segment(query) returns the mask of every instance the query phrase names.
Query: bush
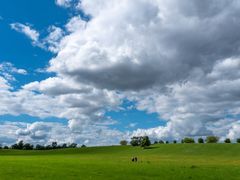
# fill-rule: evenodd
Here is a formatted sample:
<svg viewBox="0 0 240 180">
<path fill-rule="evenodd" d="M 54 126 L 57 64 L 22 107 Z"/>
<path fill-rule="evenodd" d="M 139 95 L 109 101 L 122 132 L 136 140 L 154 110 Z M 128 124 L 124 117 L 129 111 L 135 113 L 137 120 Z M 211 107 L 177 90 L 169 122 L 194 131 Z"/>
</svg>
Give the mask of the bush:
<svg viewBox="0 0 240 180">
<path fill-rule="evenodd" d="M 206 139 L 206 143 L 217 143 L 219 140 L 220 139 L 216 136 L 208 136 Z"/>
<path fill-rule="evenodd" d="M 226 143 L 231 143 L 231 140 L 228 138 L 227 138 L 223 141 Z"/>
<path fill-rule="evenodd" d="M 186 137 L 183 139 L 183 143 L 195 143 L 194 139 L 192 138 Z"/>
<path fill-rule="evenodd" d="M 198 138 L 198 143 L 204 143 L 204 139 L 202 138 Z"/>
<path fill-rule="evenodd" d="M 121 140 L 120 143 L 120 145 L 125 146 L 128 144 L 128 141 L 124 140 Z"/>
<path fill-rule="evenodd" d="M 236 141 L 238 143 L 240 143 L 240 138 L 237 138 Z"/>
</svg>

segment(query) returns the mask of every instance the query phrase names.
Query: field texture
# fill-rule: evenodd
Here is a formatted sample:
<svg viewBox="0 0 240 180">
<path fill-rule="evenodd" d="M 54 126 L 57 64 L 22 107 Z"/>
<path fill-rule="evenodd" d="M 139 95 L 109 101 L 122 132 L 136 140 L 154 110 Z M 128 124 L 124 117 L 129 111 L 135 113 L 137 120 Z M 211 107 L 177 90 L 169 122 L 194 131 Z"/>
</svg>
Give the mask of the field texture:
<svg viewBox="0 0 240 180">
<path fill-rule="evenodd" d="M 123 146 L 97 147 L 74 149 L 68 149 L 45 151 L 30 151 L 8 150 L 0 150 L 0 179 L 3 180 L 7 179 L 11 180 L 16 179 L 58 179 L 56 180 L 65 179 L 122 179 L 126 180 L 133 179 L 164 179 L 171 179 L 175 180 L 184 179 L 210 179 L 214 180 L 223 179 L 240 179 L 240 144 L 161 144 L 152 146 L 148 149 L 143 149 L 139 147 Z M 138 162 L 134 164 L 131 160 L 132 156 L 138 156 Z"/>
</svg>

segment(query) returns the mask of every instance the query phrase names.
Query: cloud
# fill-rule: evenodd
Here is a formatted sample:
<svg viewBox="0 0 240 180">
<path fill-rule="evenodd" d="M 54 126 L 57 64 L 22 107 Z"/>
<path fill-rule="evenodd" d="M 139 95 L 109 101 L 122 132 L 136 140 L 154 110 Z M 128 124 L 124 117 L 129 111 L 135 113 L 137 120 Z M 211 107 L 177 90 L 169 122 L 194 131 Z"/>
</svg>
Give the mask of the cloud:
<svg viewBox="0 0 240 180">
<path fill-rule="evenodd" d="M 79 134 L 79 139 L 83 133 L 96 135 L 101 132 L 118 135 L 118 131 L 108 129 L 106 125 L 100 127 L 95 123 L 105 123 L 110 121 L 104 116 L 107 111 L 119 109 L 124 99 L 134 101 L 138 110 L 159 114 L 159 118 L 167 121 L 167 125 L 163 127 L 157 127 L 149 129 L 138 129 L 127 136 L 147 134 L 152 138 L 177 139 L 187 136 L 197 137 L 215 134 L 222 137 L 236 138 L 239 124 L 239 100 L 240 76 L 239 71 L 240 57 L 239 50 L 240 34 L 235 31 L 240 28 L 239 17 L 240 3 L 234 0 L 206 1 L 188 0 L 180 3 L 176 0 L 167 1 L 161 0 L 140 0 L 134 1 L 124 0 L 120 1 L 114 0 L 81 0 L 77 7 L 84 13 L 91 17 L 87 22 L 77 15 L 71 18 L 63 29 L 52 26 L 49 36 L 45 40 L 49 45 L 49 49 L 57 54 L 50 61 L 47 70 L 57 75 L 36 83 L 32 82 L 23 86 L 19 91 L 9 92 L 11 87 L 6 78 L 2 77 L 5 89 L 1 90 L 0 114 L 19 114 L 24 113 L 43 118 L 52 116 L 69 119 L 68 127 L 71 132 Z M 64 4 L 65 0 L 57 3 Z M 25 130 L 21 133 L 29 132 Z"/>
<path fill-rule="evenodd" d="M 28 37 L 28 38 L 32 40 L 33 44 L 36 44 L 38 42 L 40 34 L 38 34 L 40 33 L 28 25 L 23 24 L 19 23 L 13 23 L 9 25 L 11 26 L 11 28 L 16 31 L 22 33 Z"/>
<path fill-rule="evenodd" d="M 55 0 L 55 3 L 59 6 L 66 7 L 70 7 L 73 0 Z"/>
<path fill-rule="evenodd" d="M 0 63 L 0 75 L 7 79 L 8 80 L 15 80 L 14 75 L 15 74 L 26 75 L 27 73 L 28 72 L 24 69 L 19 69 L 15 67 L 12 63 L 8 62 L 2 62 L 4 63 Z"/>
<path fill-rule="evenodd" d="M 43 43 L 46 48 L 47 49 L 52 52 L 57 53 L 59 50 L 59 44 L 64 35 L 64 31 L 60 28 L 55 26 L 50 26 L 48 29 L 49 33 L 47 37 L 43 39 Z"/>
</svg>

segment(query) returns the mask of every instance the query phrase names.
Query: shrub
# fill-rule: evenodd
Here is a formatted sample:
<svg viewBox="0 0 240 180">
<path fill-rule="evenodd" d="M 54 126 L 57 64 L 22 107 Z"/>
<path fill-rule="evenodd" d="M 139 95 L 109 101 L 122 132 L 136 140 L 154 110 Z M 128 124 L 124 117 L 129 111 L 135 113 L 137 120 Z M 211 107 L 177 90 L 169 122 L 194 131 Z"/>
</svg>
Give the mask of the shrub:
<svg viewBox="0 0 240 180">
<path fill-rule="evenodd" d="M 198 143 L 204 143 L 204 139 L 202 138 L 198 138 Z"/>
<path fill-rule="evenodd" d="M 124 140 L 121 140 L 120 143 L 120 145 L 124 146 L 128 144 L 128 141 Z"/>
<path fill-rule="evenodd" d="M 208 136 L 206 139 L 206 143 L 217 143 L 219 140 L 220 139 L 216 136 Z"/>
<path fill-rule="evenodd" d="M 192 138 L 186 137 L 183 139 L 183 143 L 195 143 L 194 139 Z"/>
<path fill-rule="evenodd" d="M 223 141 L 226 143 L 231 143 L 231 140 L 228 138 L 227 138 Z"/>
</svg>

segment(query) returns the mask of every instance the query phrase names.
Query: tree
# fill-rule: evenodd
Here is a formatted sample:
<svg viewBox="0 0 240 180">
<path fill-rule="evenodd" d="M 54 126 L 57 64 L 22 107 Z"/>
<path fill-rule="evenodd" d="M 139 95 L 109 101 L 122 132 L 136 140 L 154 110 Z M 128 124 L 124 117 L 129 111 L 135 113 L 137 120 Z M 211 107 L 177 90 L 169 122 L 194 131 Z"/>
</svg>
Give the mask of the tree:
<svg viewBox="0 0 240 180">
<path fill-rule="evenodd" d="M 46 148 L 42 145 L 37 144 L 35 148 L 37 150 L 44 150 Z"/>
<path fill-rule="evenodd" d="M 85 148 L 87 146 L 83 144 L 81 147 L 81 148 Z"/>
<path fill-rule="evenodd" d="M 145 136 L 141 138 L 140 146 L 142 147 L 146 147 L 151 145 L 151 143 L 148 136 Z"/>
<path fill-rule="evenodd" d="M 176 144 L 177 142 L 177 140 L 174 140 L 173 143 Z"/>
<path fill-rule="evenodd" d="M 76 148 L 77 146 L 77 144 L 75 143 L 71 143 L 69 146 L 69 148 Z"/>
<path fill-rule="evenodd" d="M 57 142 L 52 142 L 52 148 L 55 149 L 56 149 L 58 145 L 57 146 Z"/>
<path fill-rule="evenodd" d="M 17 145 L 18 146 L 17 150 L 18 149 L 22 150 L 24 146 L 24 142 L 22 140 L 20 141 L 19 141 Z"/>
<path fill-rule="evenodd" d="M 240 143 L 240 138 L 237 138 L 236 141 L 238 143 Z"/>
<path fill-rule="evenodd" d="M 217 143 L 219 140 L 220 139 L 216 136 L 208 136 L 206 139 L 206 143 Z"/>
<path fill-rule="evenodd" d="M 227 138 L 223 141 L 226 143 L 231 143 L 231 140 L 228 138 Z"/>
<path fill-rule="evenodd" d="M 158 144 L 158 141 L 154 141 L 154 144 Z"/>
<path fill-rule="evenodd" d="M 120 145 L 125 146 L 128 144 L 128 141 L 124 140 L 121 140 L 120 143 Z"/>
<path fill-rule="evenodd" d="M 159 144 L 164 144 L 164 141 L 163 140 L 159 140 Z"/>
<path fill-rule="evenodd" d="M 26 150 L 33 150 L 33 145 L 32 145 L 28 143 L 27 143 L 23 145 L 23 149 Z"/>
<path fill-rule="evenodd" d="M 198 143 L 204 143 L 204 139 L 202 138 L 198 138 Z"/>
<path fill-rule="evenodd" d="M 167 144 L 169 144 L 169 141 L 164 142 Z"/>
<path fill-rule="evenodd" d="M 10 147 L 13 149 L 18 149 L 18 144 L 14 144 Z"/>
<path fill-rule="evenodd" d="M 131 138 L 130 144 L 133 146 L 139 146 L 141 141 L 140 139 L 142 138 L 138 137 L 135 137 L 135 136 Z"/>
<path fill-rule="evenodd" d="M 183 139 L 183 143 L 195 143 L 194 139 L 192 138 L 186 137 Z"/>
<path fill-rule="evenodd" d="M 67 148 L 67 144 L 65 143 L 63 144 L 62 144 L 61 148 Z"/>
<path fill-rule="evenodd" d="M 9 147 L 8 146 L 4 146 L 3 149 L 9 149 Z"/>
</svg>

